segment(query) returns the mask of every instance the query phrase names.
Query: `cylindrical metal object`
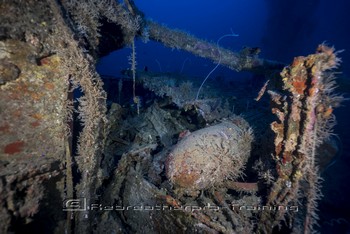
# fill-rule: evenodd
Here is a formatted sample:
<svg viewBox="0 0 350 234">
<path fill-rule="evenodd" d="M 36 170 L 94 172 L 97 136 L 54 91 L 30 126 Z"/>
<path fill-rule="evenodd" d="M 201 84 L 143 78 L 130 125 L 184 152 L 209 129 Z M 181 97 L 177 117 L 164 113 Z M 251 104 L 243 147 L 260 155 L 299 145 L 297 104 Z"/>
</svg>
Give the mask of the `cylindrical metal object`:
<svg viewBox="0 0 350 234">
<path fill-rule="evenodd" d="M 173 148 L 168 157 L 166 163 L 166 173 L 167 177 L 176 188 L 180 188 L 184 193 L 188 194 L 214 186 L 219 186 L 227 179 L 236 179 L 242 172 L 243 167 L 249 157 L 253 138 L 252 132 L 247 122 L 242 117 L 235 117 L 230 120 L 228 120 L 219 124 L 204 128 L 194 132 L 185 137 Z"/>
</svg>

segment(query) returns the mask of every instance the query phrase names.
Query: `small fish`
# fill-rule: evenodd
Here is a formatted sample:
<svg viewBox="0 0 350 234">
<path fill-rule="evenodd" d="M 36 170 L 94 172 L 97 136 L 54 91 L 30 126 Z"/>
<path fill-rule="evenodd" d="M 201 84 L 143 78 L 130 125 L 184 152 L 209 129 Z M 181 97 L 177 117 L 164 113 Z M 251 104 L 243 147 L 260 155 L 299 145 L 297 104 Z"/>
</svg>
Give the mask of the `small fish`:
<svg viewBox="0 0 350 234">
<path fill-rule="evenodd" d="M 259 101 L 265 92 L 268 84 L 270 80 L 267 80 L 264 85 L 261 89 L 258 94 L 258 97 L 254 99 L 256 100 L 254 101 Z"/>
</svg>

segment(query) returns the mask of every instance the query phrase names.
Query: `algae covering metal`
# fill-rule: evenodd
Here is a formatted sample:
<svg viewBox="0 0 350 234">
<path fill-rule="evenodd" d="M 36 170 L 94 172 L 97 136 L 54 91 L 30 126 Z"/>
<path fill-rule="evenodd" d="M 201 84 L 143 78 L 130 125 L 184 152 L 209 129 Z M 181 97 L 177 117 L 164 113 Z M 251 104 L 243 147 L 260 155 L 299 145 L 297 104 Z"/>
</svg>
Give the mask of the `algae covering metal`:
<svg viewBox="0 0 350 234">
<path fill-rule="evenodd" d="M 0 22 L 0 135 L 0 233 L 19 232 L 25 227 L 27 231 L 33 230 L 31 225 L 35 219 L 41 219 L 49 223 L 40 231 L 51 231 L 55 229 L 60 220 L 64 220 L 64 213 L 56 210 L 61 205 L 64 194 L 64 186 L 65 162 L 68 145 L 68 137 L 69 129 L 67 123 L 67 118 L 69 111 L 67 98 L 69 85 L 67 72 L 62 65 L 65 61 L 57 52 L 63 45 L 57 29 L 57 18 L 46 1 L 2 1 L 0 7 L 1 11 Z M 54 225 L 50 226 L 53 222 L 58 222 Z"/>
<path fill-rule="evenodd" d="M 17 158 L 22 160 L 36 158 L 56 158 L 56 155 L 64 155 L 65 122 L 62 115 L 67 96 L 67 85 L 65 81 L 67 78 L 60 68 L 60 59 L 57 55 L 53 55 L 36 60 L 34 56 L 33 48 L 27 44 L 20 41 L 8 40 L 0 43 L 3 85 L 1 85 L 0 101 L 1 115 L 0 123 L 1 139 L 0 143 L 2 150 L 1 159 L 5 161 L 12 161 Z M 18 70 L 15 77 L 14 72 L 9 70 Z"/>
<path fill-rule="evenodd" d="M 0 41 L 0 72 L 1 76 L 0 107 L 1 114 L 0 123 L 0 175 L 1 179 L 0 186 L 0 206 L 7 209 L 1 209 L 0 219 L 4 228 L 14 222 L 28 222 L 38 211 L 45 194 L 44 184 L 53 179 L 57 182 L 59 173 L 63 168 L 62 161 L 65 157 L 65 149 L 67 141 L 66 115 L 67 85 L 67 77 L 60 67 L 62 62 L 58 55 L 49 55 L 38 59 L 35 46 L 22 41 L 10 39 L 8 40 Z M 59 187 L 64 188 L 61 180 Z M 0 229 L 3 234 L 7 229 Z"/>
</svg>

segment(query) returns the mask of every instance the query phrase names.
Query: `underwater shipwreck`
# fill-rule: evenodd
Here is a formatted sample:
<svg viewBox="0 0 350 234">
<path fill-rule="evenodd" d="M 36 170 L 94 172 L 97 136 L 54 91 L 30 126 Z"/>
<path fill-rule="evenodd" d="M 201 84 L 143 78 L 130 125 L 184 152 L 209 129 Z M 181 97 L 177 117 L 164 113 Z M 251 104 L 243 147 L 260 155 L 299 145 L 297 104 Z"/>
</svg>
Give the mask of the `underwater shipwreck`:
<svg viewBox="0 0 350 234">
<path fill-rule="evenodd" d="M 310 55 L 291 58 L 290 64 L 260 58 L 258 48 L 245 48 L 237 53 L 179 30 L 172 29 L 153 21 L 148 20 L 132 1 L 36 1 L 4 0 L 0 6 L 0 138 L 0 233 L 249 233 L 311 233 L 318 230 L 318 202 L 322 199 L 321 186 L 321 174 L 340 151 L 338 143 L 331 134 L 335 121 L 334 109 L 339 106 L 344 98 L 336 92 L 336 76 L 334 72 L 342 60 L 334 48 L 325 44 L 316 45 Z M 136 39 L 156 41 L 169 48 L 183 50 L 238 72 L 247 71 L 259 75 L 260 79 L 252 85 L 242 85 L 237 81 L 232 81 L 229 88 L 224 80 L 191 77 L 180 74 L 137 69 Z M 131 45 L 130 68 L 123 70 L 118 78 L 101 76 L 95 71 L 98 58 Z"/>
</svg>

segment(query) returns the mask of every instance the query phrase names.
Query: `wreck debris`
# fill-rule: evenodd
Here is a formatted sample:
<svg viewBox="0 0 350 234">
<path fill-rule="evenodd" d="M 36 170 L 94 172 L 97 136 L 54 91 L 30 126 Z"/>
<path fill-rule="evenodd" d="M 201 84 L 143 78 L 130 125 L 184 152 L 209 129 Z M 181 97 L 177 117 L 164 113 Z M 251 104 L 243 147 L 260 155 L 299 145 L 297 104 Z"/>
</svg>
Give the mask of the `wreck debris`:
<svg viewBox="0 0 350 234">
<path fill-rule="evenodd" d="M 252 216 L 251 211 L 233 211 L 232 208 L 233 197 L 226 194 L 227 190 L 225 189 L 226 183 L 221 189 L 214 185 L 215 192 L 205 188 L 197 199 L 186 197 L 182 197 L 178 194 L 175 194 L 168 181 L 162 176 L 166 157 L 167 148 L 160 152 L 156 153 L 158 146 L 144 142 L 141 144 L 132 142 L 128 152 L 124 154 L 118 164 L 117 170 L 113 171 L 111 181 L 107 186 L 106 190 L 103 194 L 103 201 L 108 201 L 117 204 L 118 210 L 109 212 L 102 220 L 111 220 L 115 228 L 120 229 L 125 228 L 125 231 L 135 232 L 160 233 L 166 232 L 170 228 L 175 232 L 200 232 L 210 231 L 210 233 L 231 233 L 238 230 L 252 230 L 253 225 L 248 221 Z M 242 198 L 233 204 L 252 204 L 252 201 L 260 201 L 255 195 L 251 195 Z M 159 125 L 163 126 L 169 133 L 173 132 L 171 124 L 164 124 L 170 120 L 165 119 L 159 119 Z M 256 190 L 256 184 L 250 184 L 238 183 L 236 187 L 245 188 L 252 190 Z M 158 108 L 152 108 L 153 112 L 141 113 L 148 115 L 162 115 L 165 111 Z M 98 230 L 103 229 L 113 230 L 113 227 L 108 227 L 98 224 Z M 239 117 L 236 121 L 243 121 Z M 149 131 L 154 128 L 150 125 Z M 188 137 L 197 133 L 193 132 Z M 129 207 L 128 211 L 125 207 Z M 179 129 L 174 130 L 179 132 Z M 253 202 L 258 205 L 259 203 Z"/>
<path fill-rule="evenodd" d="M 116 170 L 111 167 L 103 167 L 106 171 L 105 186 L 101 195 L 101 202 L 117 204 L 118 210 L 109 212 L 101 217 L 96 217 L 96 225 L 98 230 L 110 230 L 114 228 L 101 225 L 110 219 L 116 229 L 122 228 L 127 232 L 155 232 L 162 233 L 169 227 L 177 232 L 200 232 L 209 231 L 213 233 L 222 232 L 230 233 L 242 230 L 253 230 L 252 220 L 257 216 L 251 211 L 232 211 L 232 204 L 251 204 L 252 199 L 258 207 L 261 199 L 256 196 L 258 188 L 257 183 L 235 182 L 231 181 L 229 172 L 225 175 L 222 183 L 217 183 L 200 190 L 200 197 L 197 190 L 190 191 L 186 194 L 182 193 L 180 188 L 175 189 L 166 176 L 167 157 L 171 151 L 172 147 L 176 148 L 182 141 L 196 133 L 196 129 L 190 129 L 185 121 L 187 112 L 176 110 L 183 115 L 176 114 L 155 102 L 138 116 L 134 113 L 132 118 L 125 117 L 118 118 L 123 111 L 120 105 L 117 110 L 113 104 L 112 106 L 109 119 L 114 127 L 109 133 L 114 136 L 118 136 L 129 141 L 128 145 L 110 142 L 107 146 L 111 149 L 104 153 L 106 158 L 110 158 L 109 154 L 117 153 L 116 157 L 122 154 Z M 239 134 L 250 127 L 241 117 L 232 117 L 231 120 L 221 120 L 225 123 L 230 123 L 235 126 L 232 131 L 236 133 L 230 140 L 240 142 L 245 138 Z M 227 145 L 225 136 L 229 137 L 229 132 L 217 131 L 217 141 L 222 140 L 223 145 Z M 129 210 L 119 210 L 124 207 L 136 207 L 143 212 Z M 228 190 L 232 193 L 242 193 L 250 195 L 244 197 L 230 194 Z M 237 164 L 237 170 L 243 173 L 243 167 Z M 244 154 L 250 149 L 244 150 L 235 149 Z M 126 136 L 124 132 L 132 132 L 131 136 Z M 116 123 L 111 117 L 117 117 Z M 246 181 L 238 175 L 240 181 Z M 223 161 L 221 169 L 226 166 Z M 177 139 L 180 134 L 183 140 Z M 210 169 L 205 172 L 210 173 Z"/>
<path fill-rule="evenodd" d="M 166 164 L 166 171 L 167 177 L 175 187 L 180 189 L 187 194 L 192 194 L 200 190 L 207 189 L 213 185 L 218 186 L 228 179 L 235 180 L 242 174 L 242 169 L 250 154 L 250 146 L 253 138 L 252 133 L 247 124 L 241 117 L 235 117 L 233 120 L 225 122 L 196 131 L 183 138 L 173 149 L 169 154 Z"/>
<path fill-rule="evenodd" d="M 194 97 L 195 89 L 193 86 L 192 82 L 183 80 L 183 82 L 181 78 L 176 78 L 172 76 L 167 75 L 163 74 L 161 75 L 139 72 L 140 79 L 143 83 L 144 87 L 155 93 L 158 97 L 170 97 L 172 102 L 176 104 L 178 107 L 182 108 L 185 104 L 194 100 L 195 96 Z"/>
<path fill-rule="evenodd" d="M 263 213 L 259 227 L 264 232 L 268 233 L 283 220 L 293 223 L 293 228 L 296 232 L 311 233 L 317 220 L 316 210 L 317 206 L 317 201 L 320 197 L 320 178 L 318 170 L 318 158 L 323 156 L 316 154 L 316 149 L 330 134 L 334 123 L 333 108 L 337 107 L 343 97 L 333 94 L 335 83 L 333 74 L 329 70 L 337 67 L 340 61 L 333 49 L 321 43 L 315 53 L 306 57 L 296 57 L 291 65 L 285 68 L 281 73 L 283 84 L 283 92 L 279 93 L 268 91 L 275 105 L 271 111 L 277 115 L 278 121 L 272 122 L 271 127 L 275 134 L 275 150 L 274 157 L 278 178 L 272 187 L 268 196 L 267 205 L 271 206 L 302 205 L 301 210 L 297 215 L 288 213 L 284 210 L 279 210 Z"/>
<path fill-rule="evenodd" d="M 164 45 L 172 48 L 181 49 L 204 58 L 210 59 L 218 64 L 219 60 L 221 64 L 233 70 L 240 71 L 267 72 L 273 70 L 278 70 L 284 67 L 285 65 L 279 62 L 257 58 L 257 55 L 249 55 L 242 53 L 236 53 L 226 49 L 217 46 L 217 44 L 208 42 L 197 38 L 182 31 L 178 30 L 173 30 L 157 23 L 152 21 L 147 21 L 147 25 L 149 29 L 149 35 L 150 39 L 163 43 Z"/>
</svg>

